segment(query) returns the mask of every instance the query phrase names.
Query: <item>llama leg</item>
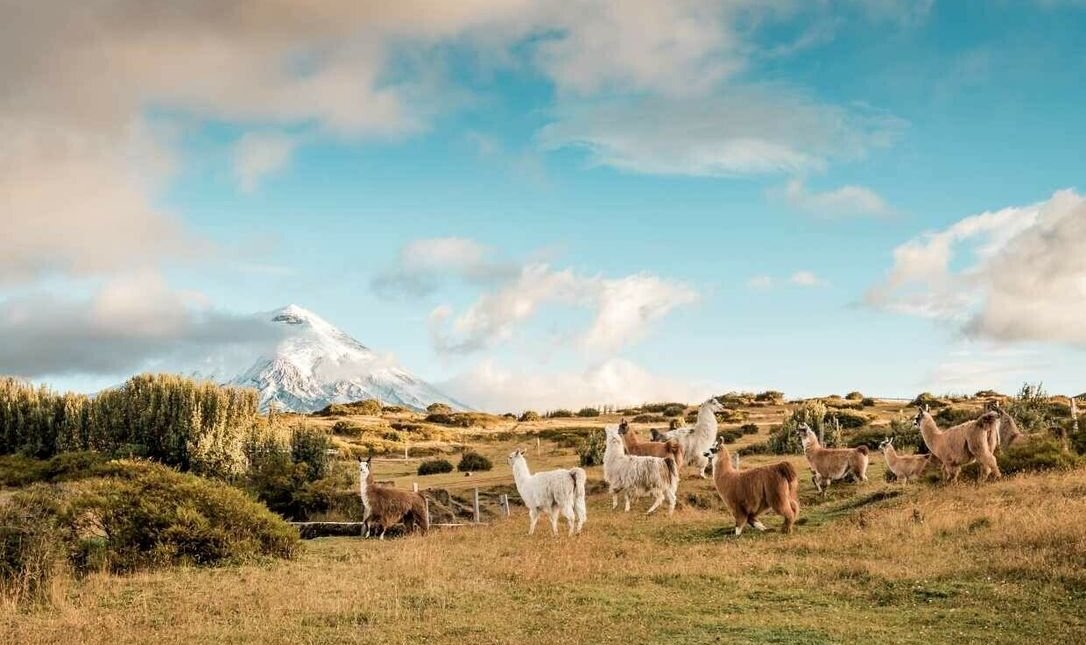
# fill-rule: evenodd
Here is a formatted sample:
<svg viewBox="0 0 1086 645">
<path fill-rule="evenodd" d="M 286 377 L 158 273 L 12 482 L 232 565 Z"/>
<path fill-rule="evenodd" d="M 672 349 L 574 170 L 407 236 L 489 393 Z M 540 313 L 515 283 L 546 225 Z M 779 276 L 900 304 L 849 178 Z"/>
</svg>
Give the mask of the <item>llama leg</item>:
<svg viewBox="0 0 1086 645">
<path fill-rule="evenodd" d="M 535 508 L 530 506 L 528 510 L 529 510 L 530 523 L 528 534 L 530 537 L 534 532 L 538 519 L 538 510 Z"/>
<path fill-rule="evenodd" d="M 823 493 L 822 482 L 820 475 L 817 473 L 812 473 L 812 479 L 813 483 L 819 493 Z"/>
<path fill-rule="evenodd" d="M 765 532 L 768 528 L 763 524 L 753 515 L 749 515 L 747 520 L 749 524 L 759 531 Z"/>
<path fill-rule="evenodd" d="M 557 508 L 552 506 L 549 511 L 549 516 L 551 524 L 552 530 L 552 535 L 557 538 L 558 534 L 559 513 Z"/>
<path fill-rule="evenodd" d="M 650 507 L 645 514 L 647 515 L 651 514 L 660 506 L 664 499 L 664 493 L 658 491 L 655 494 L 653 503 Z"/>
<path fill-rule="evenodd" d="M 708 459 L 703 455 L 699 455 L 696 462 L 698 473 L 700 478 L 707 479 L 705 472 L 708 465 Z"/>
<path fill-rule="evenodd" d="M 562 508 L 562 516 L 566 519 L 568 531 L 568 535 L 571 536 L 576 532 L 577 523 L 573 505 L 572 504 L 568 504 Z"/>
<path fill-rule="evenodd" d="M 736 513 L 732 515 L 734 515 L 736 524 L 735 531 L 735 536 L 740 536 L 747 522 L 747 518 L 745 514 Z"/>
<path fill-rule="evenodd" d="M 985 480 L 989 474 L 994 474 L 995 479 L 1000 479 L 1002 476 L 996 459 L 992 453 L 989 452 L 981 458 L 982 465 L 985 466 L 988 471 L 985 475 Z"/>
<path fill-rule="evenodd" d="M 631 509 L 630 495 L 628 491 L 624 491 L 625 505 L 625 512 L 629 512 Z"/>
<path fill-rule="evenodd" d="M 676 493 L 674 489 L 668 489 L 665 493 L 666 498 L 668 502 L 668 514 L 669 516 L 673 514 L 676 505 L 677 499 Z"/>
<path fill-rule="evenodd" d="M 612 508 L 613 510 L 617 509 L 618 505 L 619 495 L 613 492 L 612 497 Z"/>
</svg>

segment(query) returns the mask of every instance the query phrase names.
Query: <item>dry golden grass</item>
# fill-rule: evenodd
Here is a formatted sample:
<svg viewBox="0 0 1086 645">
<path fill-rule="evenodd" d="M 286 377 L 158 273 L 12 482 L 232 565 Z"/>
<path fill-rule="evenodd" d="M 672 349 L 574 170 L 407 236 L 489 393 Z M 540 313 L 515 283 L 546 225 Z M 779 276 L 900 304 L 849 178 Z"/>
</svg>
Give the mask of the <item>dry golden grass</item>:
<svg viewBox="0 0 1086 645">
<path fill-rule="evenodd" d="M 818 502 L 805 482 L 801 525 L 791 537 L 774 532 L 731 537 L 732 522 L 719 509 L 684 508 L 672 517 L 614 513 L 601 495 L 590 500 L 587 530 L 576 538 L 552 538 L 544 527 L 529 539 L 524 510 L 491 525 L 438 531 L 429 536 L 383 541 L 335 538 L 307 542 L 297 560 L 214 570 L 177 569 L 123 577 L 96 575 L 68 587 L 55 609 L 0 609 L 0 631 L 10 643 L 348 643 L 741 642 L 820 643 L 872 640 L 884 642 L 1076 642 L 1086 629 L 1086 471 L 1011 478 L 994 484 L 926 487 L 874 483 L 838 486 L 826 502 Z M 680 487 L 684 495 L 710 496 L 709 483 L 687 479 Z M 778 528 L 780 520 L 769 514 L 765 523 Z"/>
</svg>

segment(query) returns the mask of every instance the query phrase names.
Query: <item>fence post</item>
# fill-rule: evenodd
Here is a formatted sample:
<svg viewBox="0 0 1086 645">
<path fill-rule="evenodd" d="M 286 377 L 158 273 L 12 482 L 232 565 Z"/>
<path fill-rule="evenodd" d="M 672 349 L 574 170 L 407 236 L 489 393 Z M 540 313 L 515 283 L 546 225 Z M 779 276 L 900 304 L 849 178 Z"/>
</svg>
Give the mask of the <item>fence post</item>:
<svg viewBox="0 0 1086 645">
<path fill-rule="evenodd" d="M 413 482 L 412 484 L 412 488 L 413 492 L 418 493 L 418 484 L 417 482 Z"/>
<path fill-rule="evenodd" d="M 409 459 L 409 442 L 405 440 L 404 453 L 404 459 L 407 460 Z"/>
<path fill-rule="evenodd" d="M 427 526 L 430 526 L 431 524 L 430 505 L 428 497 L 424 497 L 425 509 L 426 518 Z"/>
<path fill-rule="evenodd" d="M 480 521 L 480 510 L 479 493 L 479 489 L 475 487 L 474 491 L 473 502 L 473 515 L 474 523 L 478 524 Z"/>
<path fill-rule="evenodd" d="M 536 438 L 537 448 L 537 456 L 541 455 L 541 441 L 539 437 Z"/>
</svg>

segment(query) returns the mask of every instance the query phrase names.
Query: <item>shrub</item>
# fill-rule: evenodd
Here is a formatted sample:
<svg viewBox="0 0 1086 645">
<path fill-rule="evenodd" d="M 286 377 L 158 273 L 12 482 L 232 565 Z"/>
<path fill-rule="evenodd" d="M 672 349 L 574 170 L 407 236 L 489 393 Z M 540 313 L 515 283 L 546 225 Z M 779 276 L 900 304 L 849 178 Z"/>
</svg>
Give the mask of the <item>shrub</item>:
<svg viewBox="0 0 1086 645">
<path fill-rule="evenodd" d="M 909 407 L 917 407 L 922 408 L 926 406 L 933 410 L 947 406 L 949 403 L 936 397 L 932 394 L 928 392 L 924 392 L 916 396 L 909 404 Z"/>
<path fill-rule="evenodd" d="M 774 403 L 779 403 L 784 401 L 784 393 L 779 391 L 768 390 L 754 395 L 754 401 L 759 402 Z"/>
<path fill-rule="evenodd" d="M 677 404 L 667 406 L 662 412 L 663 416 L 668 417 L 678 417 L 683 415 L 685 411 L 685 406 Z"/>
<path fill-rule="evenodd" d="M 1052 411 L 1047 394 L 1042 384 L 1033 384 L 1025 383 L 1009 404 L 1007 412 L 1012 415 L 1022 431 L 1028 433 L 1038 432 L 1046 430 L 1053 424 L 1053 418 Z"/>
<path fill-rule="evenodd" d="M 537 411 L 527 410 L 522 413 L 518 419 L 519 422 L 530 422 L 537 421 L 541 418 Z"/>
<path fill-rule="evenodd" d="M 861 401 L 861 407 L 874 407 L 876 404 L 876 400 L 870 397 L 864 397 Z"/>
<path fill-rule="evenodd" d="M 851 449 L 863 445 L 872 450 L 877 450 L 882 440 L 893 436 L 895 449 L 900 453 L 906 454 L 914 452 L 926 453 L 927 449 L 919 432 L 912 426 L 911 422 L 900 421 L 894 420 L 890 428 L 882 427 L 864 428 L 848 435 L 845 445 Z"/>
<path fill-rule="evenodd" d="M 442 403 L 433 403 L 426 407 L 426 412 L 433 414 L 450 414 L 454 411 L 449 405 Z"/>
<path fill-rule="evenodd" d="M 51 582 L 66 569 L 66 545 L 59 537 L 61 529 L 58 525 L 56 514 L 46 500 L 39 500 L 24 492 L 11 502 L 0 504 L 0 597 L 9 598 L 18 604 L 50 600 Z"/>
<path fill-rule="evenodd" d="M 737 430 L 726 430 L 718 433 L 718 438 L 727 444 L 733 443 L 739 439 L 743 434 Z"/>
<path fill-rule="evenodd" d="M 949 426 L 954 426 L 974 419 L 980 416 L 981 412 L 974 408 L 951 405 L 940 409 L 932 416 L 939 425 L 944 427 Z"/>
<path fill-rule="evenodd" d="M 861 392 L 857 391 L 853 391 L 846 394 L 845 399 L 855 401 L 860 401 L 865 398 Z"/>
<path fill-rule="evenodd" d="M 1025 440 L 1019 441 L 1004 449 L 998 460 L 1001 471 L 1005 474 L 1012 474 L 1020 472 L 1036 472 L 1055 469 L 1068 469 L 1083 465 L 1086 460 L 1072 453 L 1064 452 L 1060 441 L 1050 437 L 1030 437 Z"/>
<path fill-rule="evenodd" d="M 747 406 L 754 402 L 756 395 L 748 392 L 730 392 L 714 397 L 723 405 L 729 407 Z"/>
<path fill-rule="evenodd" d="M 588 467 L 602 465 L 605 448 L 605 432 L 595 431 L 586 434 L 582 440 L 578 450 L 580 467 Z"/>
<path fill-rule="evenodd" d="M 828 425 L 835 428 L 834 419 L 839 423 L 841 428 L 848 429 L 860 428 L 868 424 L 870 419 L 867 415 L 860 413 L 842 409 L 837 409 L 829 414 Z"/>
<path fill-rule="evenodd" d="M 581 409 L 577 412 L 577 416 L 583 418 L 596 417 L 600 416 L 600 411 L 596 408 L 586 407 Z"/>
<path fill-rule="evenodd" d="M 760 455 L 773 453 L 768 442 L 759 442 L 739 448 L 737 452 L 740 456 Z"/>
<path fill-rule="evenodd" d="M 740 433 L 744 435 L 748 435 L 757 434 L 759 430 L 758 426 L 753 423 L 747 423 L 740 426 L 739 429 Z"/>
<path fill-rule="evenodd" d="M 488 471 L 492 469 L 493 465 L 489 459 L 482 455 L 472 451 L 468 451 L 463 454 L 456 468 L 461 472 Z"/>
<path fill-rule="evenodd" d="M 726 408 L 715 415 L 719 423 L 736 423 L 744 421 L 748 415 L 746 411 L 729 408 Z M 694 418 L 696 421 L 696 414 Z"/>
<path fill-rule="evenodd" d="M 395 405 L 390 405 L 381 407 L 381 414 L 398 414 L 403 413 L 407 411 L 403 406 Z"/>
<path fill-rule="evenodd" d="M 657 414 L 640 414 L 632 418 L 633 423 L 661 423 L 668 422 L 666 418 Z"/>
<path fill-rule="evenodd" d="M 321 430 L 304 427 L 296 427 L 291 431 L 290 442 L 291 460 L 296 464 L 304 464 L 306 468 L 306 479 L 310 481 L 322 478 L 328 473 L 329 456 L 328 452 L 332 447 L 331 438 Z"/>
<path fill-rule="evenodd" d="M 573 412 L 567 409 L 559 409 L 550 411 L 546 414 L 546 418 L 569 418 L 574 416 Z"/>
<path fill-rule="evenodd" d="M 336 422 L 332 427 L 332 433 L 341 436 L 358 438 L 362 436 L 363 432 L 363 428 L 356 424 L 346 421 L 341 420 Z"/>
<path fill-rule="evenodd" d="M 453 427 L 458 427 L 467 428 L 472 427 L 473 423 L 472 417 L 469 414 L 457 413 L 448 414 L 444 413 L 430 413 L 425 417 L 425 421 L 432 423 Z"/>
<path fill-rule="evenodd" d="M 417 470 L 417 475 L 424 476 L 434 474 L 440 474 L 452 472 L 454 469 L 452 463 L 445 459 L 434 459 L 421 462 Z"/>
<path fill-rule="evenodd" d="M 47 460 L 35 459 L 21 455 L 0 456 L 0 486 L 21 487 L 40 482 L 54 482 L 93 476 L 101 465 L 109 461 L 107 456 L 92 451 L 60 453 Z"/>
</svg>

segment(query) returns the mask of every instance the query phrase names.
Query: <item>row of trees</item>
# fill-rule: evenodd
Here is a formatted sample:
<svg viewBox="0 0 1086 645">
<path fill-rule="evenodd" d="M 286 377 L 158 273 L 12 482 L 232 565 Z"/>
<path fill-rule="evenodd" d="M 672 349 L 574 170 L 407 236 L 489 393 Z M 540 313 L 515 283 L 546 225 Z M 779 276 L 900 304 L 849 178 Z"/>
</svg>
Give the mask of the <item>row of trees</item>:
<svg viewBox="0 0 1086 645">
<path fill-rule="evenodd" d="M 94 450 L 109 454 L 143 456 L 187 470 L 217 475 L 239 473 L 246 465 L 244 442 L 259 421 L 257 391 L 249 389 L 222 387 L 173 375 L 141 375 L 132 378 L 119 387 L 101 392 L 93 397 L 70 393 L 56 393 L 45 387 L 35 387 L 17 379 L 0 377 L 0 454 L 20 453 L 45 459 L 62 451 Z"/>
</svg>

